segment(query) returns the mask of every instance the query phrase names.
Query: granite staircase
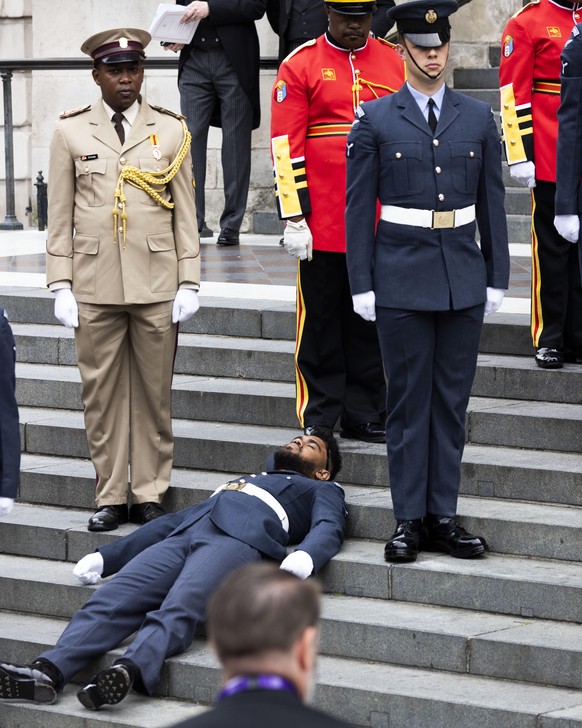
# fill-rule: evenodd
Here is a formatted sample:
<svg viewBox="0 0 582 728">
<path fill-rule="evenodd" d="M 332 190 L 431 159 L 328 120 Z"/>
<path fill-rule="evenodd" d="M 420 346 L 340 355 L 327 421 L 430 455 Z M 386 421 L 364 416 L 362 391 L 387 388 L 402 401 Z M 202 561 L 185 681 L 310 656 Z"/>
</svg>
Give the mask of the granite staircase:
<svg viewBox="0 0 582 728">
<path fill-rule="evenodd" d="M 357 725 L 384 728 L 406 725 L 415 728 L 582 728 L 582 456 L 582 366 L 566 365 L 563 370 L 549 372 L 534 368 L 526 316 L 495 314 L 484 326 L 479 364 L 467 418 L 467 438 L 459 512 L 466 527 L 487 537 L 492 551 L 482 560 L 465 561 L 427 552 L 411 565 L 388 565 L 383 560 L 383 544 L 393 525 L 384 446 L 340 440 L 345 463 L 341 476 L 349 507 L 349 534 L 343 550 L 321 573 L 325 594 L 316 705 Z M 135 527 L 129 524 L 112 533 L 89 533 L 85 526 L 93 507 L 94 475 L 88 456 L 81 409 L 80 384 L 71 332 L 54 323 L 51 295 L 44 291 L 3 288 L 0 298 L 11 315 L 17 343 L 17 384 L 23 447 L 20 499 L 11 516 L 0 520 L 0 658 L 25 663 L 53 644 L 69 619 L 96 587 L 78 585 L 71 572 L 74 563 L 99 544 L 120 537 Z M 293 360 L 294 313 L 292 303 L 203 298 L 200 313 L 185 325 L 180 337 L 173 391 L 175 467 L 165 506 L 172 511 L 203 499 L 228 476 L 259 469 L 271 450 L 297 433 L 294 411 Z M 160 728 L 204 709 L 216 696 L 220 670 L 201 635 L 186 653 L 168 660 L 155 698 L 132 695 L 122 704 L 90 714 L 75 699 L 76 684 L 69 685 L 56 706 L 0 704 L 0 728 Z M 117 650 L 90 665 L 75 680 L 82 683 L 124 650 Z"/>
</svg>

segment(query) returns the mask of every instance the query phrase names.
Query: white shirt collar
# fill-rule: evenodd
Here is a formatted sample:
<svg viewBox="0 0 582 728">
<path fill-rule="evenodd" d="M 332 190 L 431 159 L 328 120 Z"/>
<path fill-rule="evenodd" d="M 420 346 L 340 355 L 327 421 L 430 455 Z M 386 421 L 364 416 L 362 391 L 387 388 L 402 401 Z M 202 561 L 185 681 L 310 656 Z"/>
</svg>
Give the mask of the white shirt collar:
<svg viewBox="0 0 582 728">
<path fill-rule="evenodd" d="M 129 108 L 122 112 L 124 117 L 124 121 L 126 121 L 130 127 L 134 124 L 137 116 L 139 112 L 140 106 L 139 101 L 136 100 Z M 109 119 L 112 119 L 112 115 L 116 112 L 101 98 L 104 109 Z"/>
<path fill-rule="evenodd" d="M 444 83 L 439 90 L 432 96 L 429 96 L 413 88 L 408 81 L 406 83 L 411 94 L 417 103 L 424 115 L 428 102 L 429 98 L 433 99 L 435 103 L 435 114 L 438 116 L 442 107 L 446 87 Z"/>
</svg>

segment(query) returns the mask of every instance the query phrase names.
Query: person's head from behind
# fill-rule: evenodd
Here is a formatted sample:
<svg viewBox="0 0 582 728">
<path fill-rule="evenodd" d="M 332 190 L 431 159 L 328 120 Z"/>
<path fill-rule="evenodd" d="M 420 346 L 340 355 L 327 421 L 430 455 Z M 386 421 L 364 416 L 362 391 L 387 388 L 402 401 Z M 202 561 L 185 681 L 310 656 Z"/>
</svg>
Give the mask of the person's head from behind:
<svg viewBox="0 0 582 728">
<path fill-rule="evenodd" d="M 299 696 L 304 702 L 309 700 L 314 687 L 321 589 L 317 581 L 310 579 L 304 581 L 270 563 L 256 563 L 237 569 L 228 576 L 211 598 L 208 605 L 207 630 L 210 642 L 223 667 L 223 682 L 242 675 L 276 674 L 295 684 Z"/>
<path fill-rule="evenodd" d="M 333 434 L 328 429 L 315 426 L 310 429 L 310 435 L 300 435 L 287 444 L 277 449 L 274 454 L 274 460 L 275 468 L 279 470 L 293 470 L 316 480 L 334 480 L 341 468 L 342 460 L 337 442 Z"/>
</svg>

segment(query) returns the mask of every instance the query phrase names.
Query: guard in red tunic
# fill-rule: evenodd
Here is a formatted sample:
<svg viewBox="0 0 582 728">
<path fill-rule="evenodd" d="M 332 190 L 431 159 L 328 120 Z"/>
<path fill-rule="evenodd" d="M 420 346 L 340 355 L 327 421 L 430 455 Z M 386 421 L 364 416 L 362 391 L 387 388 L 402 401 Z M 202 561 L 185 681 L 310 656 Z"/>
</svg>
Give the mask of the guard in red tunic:
<svg viewBox="0 0 582 728">
<path fill-rule="evenodd" d="M 404 81 L 404 67 L 393 45 L 369 36 L 373 12 L 377 9 L 374 0 L 337 0 L 324 3 L 330 26 L 325 34 L 301 46 L 282 62 L 273 90 L 271 114 L 271 145 L 279 216 L 285 220 L 284 246 L 291 255 L 298 258 L 296 356 L 297 413 L 301 426 L 307 429 L 315 425 L 332 428 L 340 418 L 340 436 L 372 442 L 384 442 L 385 388 L 381 358 L 375 326 L 354 313 L 347 273 L 344 217 L 346 194 L 346 139 L 360 103 L 397 91 Z"/>
<path fill-rule="evenodd" d="M 512 177 L 532 189 L 532 275 L 531 328 L 533 343 L 537 350 L 535 360 L 539 367 L 551 369 L 561 368 L 565 360 L 572 360 L 582 353 L 582 290 L 576 249 L 556 231 L 553 224 L 556 174 L 556 147 L 558 131 L 557 113 L 560 101 L 560 54 L 576 23 L 582 21 L 582 3 L 571 0 L 534 0 L 514 15 L 507 24 L 502 39 L 500 74 L 501 114 L 506 153 Z"/>
</svg>

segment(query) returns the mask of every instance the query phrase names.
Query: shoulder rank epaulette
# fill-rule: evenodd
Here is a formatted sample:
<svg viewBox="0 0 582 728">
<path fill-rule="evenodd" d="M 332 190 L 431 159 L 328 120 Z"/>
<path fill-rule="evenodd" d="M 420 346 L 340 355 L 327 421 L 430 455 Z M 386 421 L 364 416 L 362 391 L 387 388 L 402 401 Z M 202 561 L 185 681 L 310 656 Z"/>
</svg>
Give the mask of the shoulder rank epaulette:
<svg viewBox="0 0 582 728">
<path fill-rule="evenodd" d="M 59 116 L 60 119 L 63 119 L 75 116 L 91 109 L 91 104 L 84 107 L 80 107 L 62 112 Z"/>
<path fill-rule="evenodd" d="M 292 51 L 285 57 L 284 61 L 288 60 L 294 56 L 295 54 L 304 49 L 311 46 L 315 45 L 316 41 L 316 39 L 311 39 L 302 44 Z"/>
<path fill-rule="evenodd" d="M 160 106 L 149 104 L 151 108 L 162 113 L 169 115 L 179 120 L 185 119 L 185 117 L 178 113 Z"/>
<path fill-rule="evenodd" d="M 380 37 L 376 37 L 376 41 L 377 40 L 383 44 L 395 49 L 396 48 L 396 44 L 393 43 L 384 38 Z"/>
<path fill-rule="evenodd" d="M 528 4 L 519 9 L 513 14 L 512 18 L 515 18 L 523 12 L 528 9 L 539 4 L 542 0 L 531 0 Z"/>
</svg>

